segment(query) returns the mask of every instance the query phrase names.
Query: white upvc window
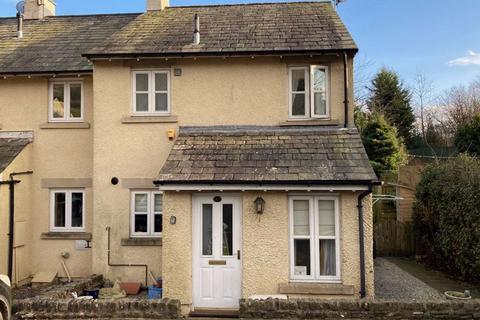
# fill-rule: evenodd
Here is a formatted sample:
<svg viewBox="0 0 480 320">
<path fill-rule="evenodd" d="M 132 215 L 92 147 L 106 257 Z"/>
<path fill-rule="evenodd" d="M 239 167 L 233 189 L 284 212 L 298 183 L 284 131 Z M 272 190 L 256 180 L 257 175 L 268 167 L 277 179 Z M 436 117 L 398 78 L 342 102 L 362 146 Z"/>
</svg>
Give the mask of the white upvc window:
<svg viewBox="0 0 480 320">
<path fill-rule="evenodd" d="M 141 70 L 132 72 L 133 94 L 133 114 L 138 115 L 166 115 L 170 114 L 170 70 L 139 71 Z"/>
<path fill-rule="evenodd" d="M 81 232 L 85 230 L 85 192 L 81 189 L 65 189 L 63 190 L 51 190 L 50 195 L 50 230 L 53 232 Z"/>
<path fill-rule="evenodd" d="M 339 202 L 338 197 L 333 196 L 291 196 L 289 199 L 290 221 L 290 279 L 296 281 L 339 282 L 341 278 L 340 275 L 341 270 L 339 224 Z"/>
<path fill-rule="evenodd" d="M 131 237 L 161 237 L 163 228 L 163 193 L 155 191 L 131 191 Z"/>
<path fill-rule="evenodd" d="M 294 119 L 325 118 L 330 118 L 329 93 L 329 76 L 328 67 L 324 66 L 312 65 L 313 66 L 289 67 L 289 118 Z"/>
<path fill-rule="evenodd" d="M 84 95 L 83 82 L 76 80 L 57 80 L 49 82 L 49 122 L 82 122 L 84 115 Z"/>
</svg>

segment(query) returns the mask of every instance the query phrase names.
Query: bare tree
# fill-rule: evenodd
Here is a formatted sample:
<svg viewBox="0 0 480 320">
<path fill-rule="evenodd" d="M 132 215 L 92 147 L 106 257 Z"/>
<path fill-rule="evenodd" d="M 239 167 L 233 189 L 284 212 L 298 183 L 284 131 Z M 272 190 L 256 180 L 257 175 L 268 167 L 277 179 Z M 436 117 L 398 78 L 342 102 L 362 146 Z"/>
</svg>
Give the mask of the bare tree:
<svg viewBox="0 0 480 320">
<path fill-rule="evenodd" d="M 418 70 L 414 77 L 414 81 L 413 90 L 414 106 L 417 113 L 420 124 L 420 128 L 422 137 L 424 143 L 426 143 L 426 123 L 427 121 L 425 113 L 427 107 L 431 105 L 434 99 L 434 89 L 433 82 L 427 78 L 425 74 L 419 71 Z"/>
<path fill-rule="evenodd" d="M 368 86 L 370 84 L 374 74 L 370 72 L 372 71 L 374 64 L 374 60 L 370 59 L 365 56 L 359 56 L 355 58 L 354 73 L 354 86 L 355 106 L 364 109 L 367 100 L 369 95 Z"/>
</svg>

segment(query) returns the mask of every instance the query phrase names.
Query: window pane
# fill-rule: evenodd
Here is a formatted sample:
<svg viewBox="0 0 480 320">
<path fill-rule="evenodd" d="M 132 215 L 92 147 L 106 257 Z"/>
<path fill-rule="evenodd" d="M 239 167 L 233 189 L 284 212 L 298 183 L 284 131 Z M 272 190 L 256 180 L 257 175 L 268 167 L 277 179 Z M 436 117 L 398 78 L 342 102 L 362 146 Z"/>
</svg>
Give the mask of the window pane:
<svg viewBox="0 0 480 320">
<path fill-rule="evenodd" d="M 314 93 L 314 111 L 315 115 L 326 115 L 326 97 L 325 93 L 321 93 L 318 92 Z"/>
<path fill-rule="evenodd" d="M 136 74 L 136 91 L 149 91 L 149 87 L 148 82 L 149 77 L 148 74 Z"/>
<path fill-rule="evenodd" d="M 64 90 L 64 85 L 62 84 L 54 84 L 53 87 L 53 118 L 64 118 L 65 112 L 64 105 L 65 101 Z"/>
<path fill-rule="evenodd" d="M 321 200 L 318 202 L 319 208 L 319 236 L 335 236 L 335 211 L 334 207 L 335 205 L 333 200 Z"/>
<path fill-rule="evenodd" d="M 292 91 L 305 91 L 305 70 L 292 70 L 291 73 L 292 80 L 291 78 L 292 84 Z"/>
<path fill-rule="evenodd" d="M 309 220 L 309 200 L 293 200 L 293 209 L 294 231 L 294 235 L 310 235 Z"/>
<path fill-rule="evenodd" d="M 71 84 L 70 87 L 70 117 L 75 118 L 81 118 L 81 85 L 79 84 Z"/>
<path fill-rule="evenodd" d="M 155 111 L 168 111 L 168 94 L 166 93 L 156 93 L 155 96 Z"/>
<path fill-rule="evenodd" d="M 135 194 L 135 205 L 134 203 L 135 208 L 135 212 L 147 212 L 148 210 L 148 195 L 145 193 L 141 193 L 143 194 Z"/>
<path fill-rule="evenodd" d="M 303 94 L 293 94 L 292 97 L 292 115 L 295 116 L 305 116 L 306 114 L 305 95 L 305 94 L 301 93 Z"/>
<path fill-rule="evenodd" d="M 212 255 L 212 230 L 213 226 L 212 215 L 212 208 L 213 210 L 212 204 L 203 204 L 202 213 L 202 255 Z"/>
<path fill-rule="evenodd" d="M 65 193 L 55 193 L 54 196 L 54 226 L 57 227 L 64 227 L 66 226 L 65 221 L 65 206 L 66 198 Z"/>
<path fill-rule="evenodd" d="M 310 260 L 310 240 L 303 240 L 295 239 L 294 242 L 294 260 L 295 258 L 294 274 L 297 276 L 304 276 L 311 275 Z"/>
<path fill-rule="evenodd" d="M 167 74 L 165 73 L 158 73 L 156 74 L 155 75 L 155 91 L 167 91 L 168 89 Z"/>
<path fill-rule="evenodd" d="M 336 257 L 335 240 L 320 240 L 319 246 L 320 268 L 320 275 L 325 276 L 336 276 Z"/>
<path fill-rule="evenodd" d="M 222 236 L 223 242 L 223 256 L 229 256 L 233 255 L 233 204 L 223 204 L 223 232 Z"/>
<path fill-rule="evenodd" d="M 313 83 L 314 91 L 320 91 L 325 92 L 326 90 L 326 76 L 325 71 L 324 69 L 316 68 L 315 68 L 313 72 L 314 73 L 313 78 Z"/>
<path fill-rule="evenodd" d="M 161 233 L 163 230 L 163 223 L 162 219 L 163 215 L 161 214 L 156 214 L 154 217 L 154 232 L 157 233 Z"/>
<path fill-rule="evenodd" d="M 143 111 L 148 111 L 148 94 L 146 93 L 137 93 L 136 96 L 136 111 L 142 112 Z"/>
<path fill-rule="evenodd" d="M 72 206 L 71 219 L 72 227 L 83 227 L 83 194 L 81 193 L 72 193 Z"/>
<path fill-rule="evenodd" d="M 162 212 L 163 202 L 163 195 L 161 194 L 154 194 L 154 211 L 157 212 Z"/>
<path fill-rule="evenodd" d="M 148 230 L 148 215 L 140 214 L 142 215 L 135 215 L 134 224 L 135 222 L 134 228 L 135 232 L 145 232 L 145 234 Z"/>
</svg>

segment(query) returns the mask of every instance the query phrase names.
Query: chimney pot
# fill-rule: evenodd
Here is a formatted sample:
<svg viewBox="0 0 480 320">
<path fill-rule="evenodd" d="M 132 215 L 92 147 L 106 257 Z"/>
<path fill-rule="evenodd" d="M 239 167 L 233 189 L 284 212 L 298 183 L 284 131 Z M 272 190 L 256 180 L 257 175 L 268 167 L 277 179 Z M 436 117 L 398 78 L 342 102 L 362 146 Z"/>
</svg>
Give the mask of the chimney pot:
<svg viewBox="0 0 480 320">
<path fill-rule="evenodd" d="M 198 14 L 195 14 L 194 17 L 194 33 L 193 42 L 196 46 L 197 45 L 200 43 L 200 22 Z"/>
<path fill-rule="evenodd" d="M 39 19 L 41 20 L 49 16 L 56 16 L 56 4 L 54 0 L 25 0 L 24 15 L 24 19 Z"/>
<path fill-rule="evenodd" d="M 158 11 L 163 10 L 168 7 L 169 7 L 169 0 L 147 0 L 147 11 Z"/>
</svg>

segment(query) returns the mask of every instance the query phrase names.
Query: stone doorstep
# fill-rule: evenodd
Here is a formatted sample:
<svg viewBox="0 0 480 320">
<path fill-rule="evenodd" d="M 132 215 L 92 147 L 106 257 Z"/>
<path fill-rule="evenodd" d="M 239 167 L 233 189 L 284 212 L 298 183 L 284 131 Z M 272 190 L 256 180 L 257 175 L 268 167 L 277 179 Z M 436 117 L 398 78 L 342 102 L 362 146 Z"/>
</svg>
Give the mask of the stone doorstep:
<svg viewBox="0 0 480 320">
<path fill-rule="evenodd" d="M 301 294 L 314 295 L 354 295 L 355 291 L 354 286 L 348 285 L 339 284 L 307 283 L 301 283 L 292 282 L 288 283 L 283 283 L 279 284 L 279 294 L 296 294 L 303 295 Z"/>
</svg>

